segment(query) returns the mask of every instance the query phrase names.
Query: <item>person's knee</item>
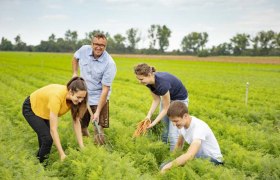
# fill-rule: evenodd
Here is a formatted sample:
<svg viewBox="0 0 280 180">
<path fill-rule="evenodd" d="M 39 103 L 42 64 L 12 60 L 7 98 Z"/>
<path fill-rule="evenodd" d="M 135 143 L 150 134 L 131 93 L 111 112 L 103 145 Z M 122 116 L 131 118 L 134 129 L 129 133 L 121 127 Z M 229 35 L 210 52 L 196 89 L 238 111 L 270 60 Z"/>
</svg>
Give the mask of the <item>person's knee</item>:
<svg viewBox="0 0 280 180">
<path fill-rule="evenodd" d="M 53 140 L 51 136 L 52 135 L 46 135 L 41 138 L 42 140 L 42 144 L 43 144 L 48 147 L 51 147 L 53 142 Z"/>
<path fill-rule="evenodd" d="M 169 133 L 169 140 L 171 145 L 175 145 L 177 143 L 178 139 L 178 135 L 177 134 L 173 134 Z"/>
<path fill-rule="evenodd" d="M 168 142 L 168 132 L 163 132 L 162 135 L 162 143 L 163 141 L 166 145 Z"/>
<path fill-rule="evenodd" d="M 89 137 L 90 134 L 89 133 L 88 128 L 82 128 L 82 135 L 85 136 Z"/>
</svg>

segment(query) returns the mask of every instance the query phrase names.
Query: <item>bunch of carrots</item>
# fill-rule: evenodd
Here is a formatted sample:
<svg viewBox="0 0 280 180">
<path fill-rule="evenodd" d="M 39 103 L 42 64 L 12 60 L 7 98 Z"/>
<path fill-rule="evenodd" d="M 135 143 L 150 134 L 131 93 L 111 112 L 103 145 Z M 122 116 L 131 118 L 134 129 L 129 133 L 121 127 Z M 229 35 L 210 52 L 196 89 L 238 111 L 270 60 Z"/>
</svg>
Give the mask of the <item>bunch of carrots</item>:
<svg viewBox="0 0 280 180">
<path fill-rule="evenodd" d="M 134 133 L 133 136 L 134 137 L 139 137 L 140 135 L 144 135 L 146 133 L 147 129 L 147 127 L 151 124 L 151 120 L 147 118 L 145 118 L 145 119 L 138 123 L 137 128 Z"/>
</svg>

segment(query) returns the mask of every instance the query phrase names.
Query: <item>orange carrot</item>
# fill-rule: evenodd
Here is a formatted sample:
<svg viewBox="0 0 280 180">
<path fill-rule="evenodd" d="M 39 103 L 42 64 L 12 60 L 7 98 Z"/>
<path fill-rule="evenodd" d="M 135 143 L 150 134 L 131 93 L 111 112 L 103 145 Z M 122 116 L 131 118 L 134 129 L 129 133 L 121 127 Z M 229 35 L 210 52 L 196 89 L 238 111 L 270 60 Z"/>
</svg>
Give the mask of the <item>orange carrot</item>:
<svg viewBox="0 0 280 180">
<path fill-rule="evenodd" d="M 147 127 L 151 124 L 151 120 L 147 118 L 146 118 L 137 124 L 137 128 L 134 133 L 133 136 L 134 137 L 139 137 L 140 135 L 144 135 L 146 133 L 147 129 Z"/>
</svg>

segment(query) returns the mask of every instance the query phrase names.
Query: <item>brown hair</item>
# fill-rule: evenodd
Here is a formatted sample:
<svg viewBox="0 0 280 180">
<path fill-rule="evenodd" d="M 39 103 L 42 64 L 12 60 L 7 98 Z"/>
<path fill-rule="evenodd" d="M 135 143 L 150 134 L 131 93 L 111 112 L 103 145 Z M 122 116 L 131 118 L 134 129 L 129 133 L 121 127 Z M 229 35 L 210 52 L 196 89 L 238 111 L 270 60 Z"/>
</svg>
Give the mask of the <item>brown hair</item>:
<svg viewBox="0 0 280 180">
<path fill-rule="evenodd" d="M 94 35 L 92 39 L 93 40 L 95 38 L 100 39 L 101 38 L 106 40 L 107 42 L 107 39 L 105 35 L 101 33 L 98 33 L 94 34 Z"/>
<path fill-rule="evenodd" d="M 134 67 L 134 72 L 136 75 L 140 75 L 147 76 L 151 73 L 156 72 L 156 69 L 153 67 L 152 67 L 145 63 L 141 63 L 143 64 L 138 64 L 138 65 Z"/>
<path fill-rule="evenodd" d="M 76 105 L 72 103 L 71 106 L 71 114 L 74 121 L 76 121 L 77 118 L 79 118 L 81 119 L 84 115 L 87 109 L 88 93 L 86 93 L 86 96 L 82 102 Z M 85 82 L 83 78 L 79 77 L 73 77 L 67 84 L 67 88 L 69 92 L 70 90 L 75 93 L 75 92 L 82 91 L 87 91 L 87 87 Z"/>
<path fill-rule="evenodd" d="M 167 116 L 170 117 L 179 117 L 183 118 L 184 114 L 188 114 L 188 108 L 183 102 L 179 101 L 175 101 L 171 102 L 171 103 L 167 112 Z"/>
</svg>

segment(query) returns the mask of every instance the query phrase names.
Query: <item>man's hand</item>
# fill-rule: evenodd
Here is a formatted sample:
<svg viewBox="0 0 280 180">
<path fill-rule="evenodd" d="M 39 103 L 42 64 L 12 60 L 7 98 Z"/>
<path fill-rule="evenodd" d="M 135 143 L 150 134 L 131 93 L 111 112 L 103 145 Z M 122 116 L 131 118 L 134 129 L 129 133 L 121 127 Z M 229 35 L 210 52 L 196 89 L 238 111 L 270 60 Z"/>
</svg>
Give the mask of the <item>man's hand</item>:
<svg viewBox="0 0 280 180">
<path fill-rule="evenodd" d="M 72 78 L 77 77 L 78 77 L 78 74 L 74 73 L 73 72 Z"/>
<path fill-rule="evenodd" d="M 95 121 L 99 122 L 99 118 L 100 114 L 96 112 L 92 115 L 94 116 L 91 116 L 91 122 L 93 123 Z"/>
<path fill-rule="evenodd" d="M 163 167 L 160 171 L 162 174 L 166 172 L 167 170 L 171 169 L 172 165 L 172 162 L 167 163 L 164 167 L 163 165 Z"/>
</svg>

